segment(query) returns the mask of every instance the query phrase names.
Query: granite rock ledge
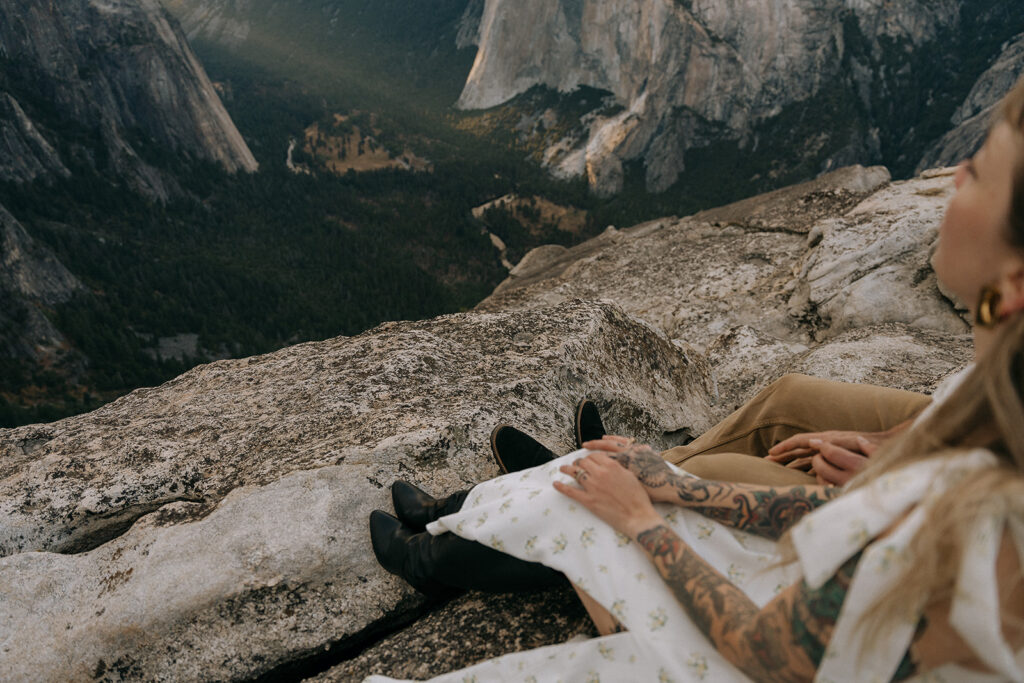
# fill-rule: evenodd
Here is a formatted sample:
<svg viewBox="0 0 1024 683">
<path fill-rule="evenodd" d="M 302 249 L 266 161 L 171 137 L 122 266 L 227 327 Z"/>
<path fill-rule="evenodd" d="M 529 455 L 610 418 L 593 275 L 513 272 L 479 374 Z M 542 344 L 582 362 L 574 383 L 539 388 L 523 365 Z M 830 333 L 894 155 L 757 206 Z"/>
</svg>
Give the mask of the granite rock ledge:
<svg viewBox="0 0 1024 683">
<path fill-rule="evenodd" d="M 584 395 L 598 399 L 617 428 L 669 446 L 672 434 L 705 429 L 711 422 L 712 386 L 708 364 L 612 304 L 574 301 L 544 309 L 498 313 L 473 312 L 412 323 L 388 323 L 360 336 L 294 346 L 266 356 L 203 365 L 160 387 L 139 390 L 95 412 L 49 424 L 0 431 L 0 668 L 21 680 L 247 680 L 332 647 L 342 651 L 367 635 L 408 620 L 424 608 L 416 592 L 375 565 L 366 531 L 366 518 L 373 508 L 390 508 L 388 484 L 401 476 L 439 494 L 497 475 L 487 447 L 489 430 L 501 420 L 523 425 L 556 450 L 569 451 L 572 406 Z M 514 613 L 495 617 L 515 624 Z"/>
</svg>

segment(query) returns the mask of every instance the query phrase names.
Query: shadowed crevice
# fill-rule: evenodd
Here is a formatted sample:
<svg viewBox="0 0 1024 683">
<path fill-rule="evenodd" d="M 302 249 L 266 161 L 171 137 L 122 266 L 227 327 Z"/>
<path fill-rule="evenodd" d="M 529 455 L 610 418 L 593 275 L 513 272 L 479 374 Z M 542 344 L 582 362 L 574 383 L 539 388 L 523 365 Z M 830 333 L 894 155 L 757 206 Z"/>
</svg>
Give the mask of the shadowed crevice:
<svg viewBox="0 0 1024 683">
<path fill-rule="evenodd" d="M 140 518 L 155 512 L 172 503 L 197 503 L 202 505 L 195 510 L 185 514 L 178 512 L 170 514 L 168 519 L 158 521 L 159 525 L 164 525 L 199 519 L 212 511 L 213 506 L 200 498 L 177 497 L 131 506 L 111 513 L 89 517 L 70 537 L 46 550 L 61 554 L 79 554 L 93 550 L 125 534 Z"/>
<path fill-rule="evenodd" d="M 314 649 L 294 654 L 294 658 L 280 664 L 260 675 L 250 679 L 248 683 L 277 683 L 287 681 L 301 681 L 318 675 L 356 656 L 385 639 L 412 624 L 426 614 L 444 606 L 449 601 L 441 599 L 426 599 L 417 594 L 404 596 L 398 604 L 380 619 L 354 634 L 327 643 Z"/>
</svg>

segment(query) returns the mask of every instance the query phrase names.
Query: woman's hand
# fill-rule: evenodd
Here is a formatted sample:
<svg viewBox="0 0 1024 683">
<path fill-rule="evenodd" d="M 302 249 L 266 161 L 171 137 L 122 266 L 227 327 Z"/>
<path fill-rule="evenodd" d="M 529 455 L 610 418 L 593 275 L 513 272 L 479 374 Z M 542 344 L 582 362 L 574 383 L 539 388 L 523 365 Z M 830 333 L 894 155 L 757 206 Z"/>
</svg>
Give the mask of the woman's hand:
<svg viewBox="0 0 1024 683">
<path fill-rule="evenodd" d="M 606 435 L 600 440 L 588 441 L 582 445 L 589 450 L 604 452 L 637 478 L 646 491 L 651 500 L 658 502 L 670 502 L 674 497 L 674 486 L 679 476 L 672 470 L 661 456 L 649 446 L 636 444 L 629 438 L 611 435 Z"/>
<path fill-rule="evenodd" d="M 636 477 L 605 453 L 595 452 L 568 465 L 561 466 L 560 470 L 576 479 L 577 485 L 571 485 L 556 481 L 553 486 L 561 493 L 578 502 L 616 530 L 634 539 L 640 532 L 664 523 L 663 519 L 655 510 L 647 493 Z"/>
<path fill-rule="evenodd" d="M 890 436 L 888 432 L 828 431 L 824 432 L 798 434 L 779 443 L 770 449 L 765 459 L 794 469 L 807 470 L 811 469 L 816 456 L 823 455 L 820 445 L 824 444 L 835 447 L 845 452 L 859 456 L 860 465 L 857 469 L 862 469 L 868 457 Z M 848 457 L 843 460 L 849 461 Z"/>
<path fill-rule="evenodd" d="M 819 484 L 838 486 L 843 486 L 867 466 L 869 457 L 877 449 L 877 445 L 861 437 L 858 441 L 858 451 L 852 451 L 839 446 L 814 439 L 810 440 L 810 445 L 818 450 L 812 459 L 812 468 Z"/>
</svg>

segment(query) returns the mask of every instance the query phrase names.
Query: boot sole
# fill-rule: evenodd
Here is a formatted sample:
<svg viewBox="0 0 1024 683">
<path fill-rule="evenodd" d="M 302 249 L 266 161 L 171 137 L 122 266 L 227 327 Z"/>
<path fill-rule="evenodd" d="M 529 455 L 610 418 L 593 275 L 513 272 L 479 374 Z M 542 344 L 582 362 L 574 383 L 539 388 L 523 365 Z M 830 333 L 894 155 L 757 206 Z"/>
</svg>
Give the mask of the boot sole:
<svg viewBox="0 0 1024 683">
<path fill-rule="evenodd" d="M 576 405 L 574 413 L 574 438 L 577 450 L 582 449 L 583 447 L 583 439 L 581 431 L 581 413 L 586 403 L 594 403 L 588 399 L 581 399 Z"/>
<path fill-rule="evenodd" d="M 508 424 L 504 423 L 496 426 L 492 431 L 489 438 L 492 456 L 502 474 L 508 474 L 509 470 L 505 464 L 501 459 L 499 453 L 496 443 L 496 438 L 499 431 L 504 428 L 512 426 Z"/>
</svg>

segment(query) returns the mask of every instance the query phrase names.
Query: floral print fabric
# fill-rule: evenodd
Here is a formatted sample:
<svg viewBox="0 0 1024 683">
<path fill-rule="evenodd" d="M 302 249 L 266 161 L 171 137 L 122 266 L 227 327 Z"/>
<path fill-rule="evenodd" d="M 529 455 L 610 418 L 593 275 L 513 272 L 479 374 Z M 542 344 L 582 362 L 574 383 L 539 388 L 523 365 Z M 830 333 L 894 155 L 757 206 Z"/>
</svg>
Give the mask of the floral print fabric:
<svg viewBox="0 0 1024 683">
<path fill-rule="evenodd" d="M 684 611 L 641 548 L 551 486 L 554 480 L 573 481 L 557 469 L 586 454 L 580 450 L 536 468 L 503 476 L 474 487 L 461 510 L 428 526 L 434 535 L 448 531 L 526 560 L 539 562 L 561 571 L 620 620 L 627 632 L 511 654 L 431 679 L 437 683 L 552 682 L 649 681 L 653 682 L 746 681 L 746 677 L 722 657 Z M 668 524 L 690 546 L 760 606 L 805 574 L 810 584 L 827 580 L 844 562 L 867 546 L 865 561 L 860 562 L 836 628 L 840 638 L 833 638 L 818 676 L 818 681 L 889 680 L 903 657 L 914 629 L 911 623 L 905 642 L 898 640 L 872 656 L 871 675 L 858 669 L 855 603 L 884 588 L 884 577 L 896 569 L 895 559 L 924 514 L 911 514 L 884 547 L 867 543 L 912 506 L 937 490 L 937 475 L 946 470 L 933 460 L 877 480 L 873 485 L 838 498 L 812 514 L 794 529 L 800 566 L 776 566 L 775 543 L 720 524 L 692 511 L 668 505 L 656 505 Z M 926 678 L 935 681 L 1005 681 L 948 666 Z M 969 467 L 990 465 L 992 455 L 981 454 L 965 465 Z M 873 505 L 871 499 L 891 495 L 888 505 Z M 367 683 L 381 683 L 393 679 L 372 675 Z"/>
</svg>

